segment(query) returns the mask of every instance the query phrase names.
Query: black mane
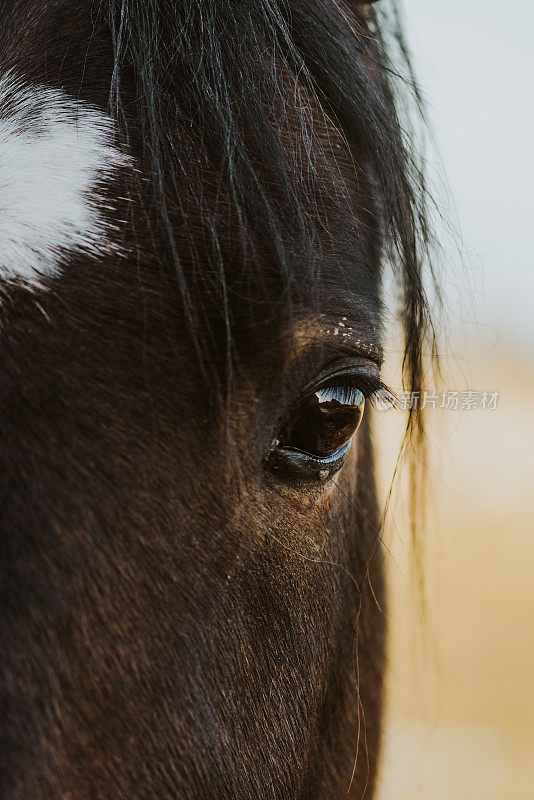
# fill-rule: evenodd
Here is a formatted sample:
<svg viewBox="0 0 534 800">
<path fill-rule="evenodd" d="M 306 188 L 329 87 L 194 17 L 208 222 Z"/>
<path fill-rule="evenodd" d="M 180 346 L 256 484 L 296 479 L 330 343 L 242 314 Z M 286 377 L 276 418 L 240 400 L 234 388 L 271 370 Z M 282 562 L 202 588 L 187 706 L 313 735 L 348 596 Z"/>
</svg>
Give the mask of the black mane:
<svg viewBox="0 0 534 800">
<path fill-rule="evenodd" d="M 288 219 L 292 221 L 291 241 L 307 269 L 307 283 L 320 281 L 315 245 L 314 200 L 318 178 L 313 161 L 320 146 L 308 105 L 292 91 L 296 80 L 340 128 L 357 161 L 369 166 L 378 185 L 387 253 L 394 266 L 402 291 L 401 317 L 406 339 L 405 372 L 408 389 L 418 389 L 421 381 L 421 355 L 430 317 L 423 282 L 423 266 L 428 248 L 424 180 L 410 148 L 410 139 L 400 128 L 390 83 L 391 72 L 382 44 L 382 33 L 399 36 L 394 10 L 391 25 L 386 15 L 370 14 L 374 35 L 346 0 L 261 0 L 255 1 L 195 0 L 185 3 L 168 0 L 95 0 L 97 12 L 108 17 L 113 34 L 114 67 L 110 98 L 116 115 L 121 118 L 123 76 L 135 84 L 136 96 L 127 113 L 139 120 L 153 179 L 156 203 L 164 225 L 191 328 L 199 325 L 195 290 L 217 294 L 230 345 L 232 324 L 227 281 L 213 199 L 205 196 L 203 168 L 209 163 L 215 179 L 227 185 L 240 227 L 243 253 L 249 265 L 255 264 L 248 230 L 267 245 L 280 276 L 284 301 L 290 303 L 299 283 L 285 233 Z M 188 191 L 205 223 L 214 270 L 186 275 L 178 254 L 166 198 L 173 182 Z M 283 134 L 289 116 L 298 120 L 300 171 L 308 180 L 295 181 L 295 158 Z M 180 131 L 179 147 L 169 131 Z M 279 118 L 279 130 L 273 129 L 272 118 Z M 176 168 L 171 175 L 165 167 L 170 162 Z"/>
</svg>

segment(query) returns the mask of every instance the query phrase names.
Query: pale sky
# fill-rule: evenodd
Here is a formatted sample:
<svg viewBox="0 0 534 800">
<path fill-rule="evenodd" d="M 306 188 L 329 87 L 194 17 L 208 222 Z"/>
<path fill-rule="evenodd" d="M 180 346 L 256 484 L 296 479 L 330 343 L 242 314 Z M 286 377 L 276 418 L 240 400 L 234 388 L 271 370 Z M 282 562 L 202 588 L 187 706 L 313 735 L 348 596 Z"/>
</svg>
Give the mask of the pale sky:
<svg viewBox="0 0 534 800">
<path fill-rule="evenodd" d="M 520 0 L 510 3 L 494 0 L 403 0 L 406 32 L 420 82 L 429 106 L 432 125 L 439 147 L 467 257 L 467 273 L 464 285 L 457 294 L 462 297 L 463 315 L 477 332 L 498 338 L 502 344 L 512 342 L 534 352 L 534 91 L 534 1 Z M 459 258 L 451 245 L 446 253 L 451 265 L 450 287 L 461 284 Z M 470 303 L 468 287 L 471 287 L 474 304 Z"/>
</svg>

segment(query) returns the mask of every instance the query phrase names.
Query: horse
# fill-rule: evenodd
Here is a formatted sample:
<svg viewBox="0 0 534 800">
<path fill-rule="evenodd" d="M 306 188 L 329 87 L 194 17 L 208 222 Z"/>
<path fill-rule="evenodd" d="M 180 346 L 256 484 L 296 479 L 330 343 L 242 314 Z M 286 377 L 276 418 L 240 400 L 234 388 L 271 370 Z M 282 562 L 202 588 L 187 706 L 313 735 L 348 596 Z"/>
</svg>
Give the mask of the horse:
<svg viewBox="0 0 534 800">
<path fill-rule="evenodd" d="M 424 181 L 398 108 L 402 92 L 389 56 L 400 36 L 395 11 L 352 0 L 1 0 L 0 5 L 0 528 L 2 533 L 1 786 L 5 800 L 177 800 L 288 800 L 371 796 L 376 785 L 383 711 L 387 605 L 369 409 L 374 393 L 386 391 L 381 372 L 388 311 L 381 287 L 385 264 L 392 264 L 400 286 L 406 382 L 414 389 L 421 383 L 421 350 L 431 322 L 423 283 L 428 235 Z"/>
</svg>

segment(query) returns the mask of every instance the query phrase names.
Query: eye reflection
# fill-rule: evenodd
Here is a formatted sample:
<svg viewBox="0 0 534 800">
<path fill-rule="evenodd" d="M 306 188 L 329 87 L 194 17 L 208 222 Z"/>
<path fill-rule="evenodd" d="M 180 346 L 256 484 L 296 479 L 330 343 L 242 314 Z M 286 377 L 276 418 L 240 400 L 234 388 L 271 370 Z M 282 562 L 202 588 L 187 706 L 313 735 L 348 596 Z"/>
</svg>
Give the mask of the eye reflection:
<svg viewBox="0 0 534 800">
<path fill-rule="evenodd" d="M 345 446 L 350 440 L 359 426 L 363 415 L 365 400 L 362 392 L 354 387 L 343 385 L 320 388 L 310 396 L 301 408 L 297 416 L 281 437 L 280 446 L 297 450 L 321 458 L 329 457 Z"/>
</svg>

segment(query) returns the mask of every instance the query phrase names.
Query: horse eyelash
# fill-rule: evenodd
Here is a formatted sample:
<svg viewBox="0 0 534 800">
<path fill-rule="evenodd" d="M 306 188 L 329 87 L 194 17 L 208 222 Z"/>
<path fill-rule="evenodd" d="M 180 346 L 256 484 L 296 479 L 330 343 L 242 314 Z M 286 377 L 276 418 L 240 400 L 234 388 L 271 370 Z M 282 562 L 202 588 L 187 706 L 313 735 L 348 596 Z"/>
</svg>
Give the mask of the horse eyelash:
<svg viewBox="0 0 534 800">
<path fill-rule="evenodd" d="M 352 375 L 349 374 L 340 376 L 337 385 L 344 383 L 361 391 L 366 401 L 371 400 L 379 393 L 386 395 L 391 397 L 394 403 L 397 399 L 396 392 L 378 375 L 373 375 L 356 373 Z M 332 381 L 329 385 L 336 385 L 336 381 Z"/>
<path fill-rule="evenodd" d="M 392 410 L 398 408 L 399 404 L 399 397 L 395 390 L 378 375 L 355 375 L 347 382 L 361 391 L 366 401 L 374 405 L 379 396 L 382 404 L 380 411 L 389 406 Z"/>
</svg>

